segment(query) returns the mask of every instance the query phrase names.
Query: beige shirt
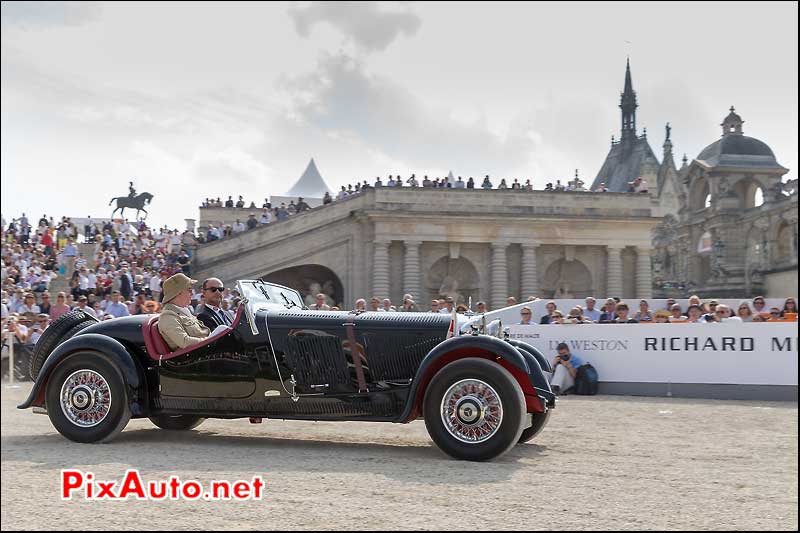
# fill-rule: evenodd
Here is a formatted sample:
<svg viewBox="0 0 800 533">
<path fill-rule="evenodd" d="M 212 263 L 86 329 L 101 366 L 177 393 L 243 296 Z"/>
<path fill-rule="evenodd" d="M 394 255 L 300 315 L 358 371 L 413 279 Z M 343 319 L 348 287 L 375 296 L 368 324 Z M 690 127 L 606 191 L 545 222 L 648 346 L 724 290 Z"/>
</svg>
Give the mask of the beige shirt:
<svg viewBox="0 0 800 533">
<path fill-rule="evenodd" d="M 159 332 L 172 351 L 185 348 L 203 341 L 210 335 L 210 330 L 206 327 L 195 317 L 188 310 L 170 303 L 164 305 L 157 324 Z"/>
</svg>

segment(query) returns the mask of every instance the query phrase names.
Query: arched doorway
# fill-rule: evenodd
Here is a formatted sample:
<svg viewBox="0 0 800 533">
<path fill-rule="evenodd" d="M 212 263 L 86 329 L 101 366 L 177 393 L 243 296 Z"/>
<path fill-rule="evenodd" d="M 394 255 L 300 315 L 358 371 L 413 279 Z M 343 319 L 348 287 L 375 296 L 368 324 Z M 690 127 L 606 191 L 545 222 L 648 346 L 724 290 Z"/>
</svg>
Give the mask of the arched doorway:
<svg viewBox="0 0 800 533">
<path fill-rule="evenodd" d="M 579 260 L 568 261 L 565 257 L 552 262 L 545 271 L 543 293 L 546 298 L 581 298 L 593 295 L 593 278 L 588 268 Z"/>
<path fill-rule="evenodd" d="M 266 281 L 283 285 L 298 290 L 308 306 L 314 303 L 316 294 L 321 293 L 325 294 L 328 305 L 338 306 L 342 309 L 347 309 L 344 299 L 343 285 L 337 275 L 330 269 L 324 266 L 311 264 L 291 267 L 273 272 L 261 277 Z"/>
<path fill-rule="evenodd" d="M 467 303 L 471 297 L 474 305 L 480 298 L 479 277 L 476 269 L 470 261 L 462 257 L 455 259 L 448 257 L 442 257 L 432 265 L 425 279 L 425 286 L 427 293 L 427 299 L 453 297 L 456 303 Z M 423 307 L 428 303 L 424 302 Z"/>
</svg>

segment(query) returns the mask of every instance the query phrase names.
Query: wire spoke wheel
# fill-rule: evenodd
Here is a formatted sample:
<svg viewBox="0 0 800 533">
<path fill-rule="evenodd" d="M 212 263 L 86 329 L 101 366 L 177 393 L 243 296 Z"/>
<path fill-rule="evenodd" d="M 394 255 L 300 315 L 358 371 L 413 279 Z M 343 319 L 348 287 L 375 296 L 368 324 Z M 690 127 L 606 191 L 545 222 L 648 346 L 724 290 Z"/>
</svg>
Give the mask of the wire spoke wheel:
<svg viewBox="0 0 800 533">
<path fill-rule="evenodd" d="M 99 425 L 110 413 L 112 399 L 110 386 L 104 377 L 96 371 L 85 369 L 81 369 L 70 374 L 61 387 L 60 398 L 62 412 L 71 423 L 82 428 L 89 428 Z"/>
<path fill-rule="evenodd" d="M 483 442 L 491 438 L 499 429 L 503 419 L 503 407 L 501 399 L 495 390 L 487 383 L 478 379 L 463 379 L 453 384 L 443 396 L 441 404 L 441 417 L 445 428 L 453 437 L 462 442 L 470 444 Z"/>
</svg>

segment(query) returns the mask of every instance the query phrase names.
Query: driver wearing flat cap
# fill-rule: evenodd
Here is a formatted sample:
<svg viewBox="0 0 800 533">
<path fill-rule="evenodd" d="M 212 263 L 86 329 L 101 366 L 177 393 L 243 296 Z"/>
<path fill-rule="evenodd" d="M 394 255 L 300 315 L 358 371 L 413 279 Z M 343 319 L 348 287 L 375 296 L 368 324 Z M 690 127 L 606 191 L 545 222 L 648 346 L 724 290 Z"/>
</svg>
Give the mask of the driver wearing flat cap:
<svg viewBox="0 0 800 533">
<path fill-rule="evenodd" d="M 192 286 L 196 281 L 179 272 L 165 280 L 163 284 L 163 299 L 164 305 L 157 324 L 159 332 L 172 351 L 185 348 L 189 346 L 203 342 L 212 332 L 198 320 L 188 309 L 193 295 Z"/>
</svg>

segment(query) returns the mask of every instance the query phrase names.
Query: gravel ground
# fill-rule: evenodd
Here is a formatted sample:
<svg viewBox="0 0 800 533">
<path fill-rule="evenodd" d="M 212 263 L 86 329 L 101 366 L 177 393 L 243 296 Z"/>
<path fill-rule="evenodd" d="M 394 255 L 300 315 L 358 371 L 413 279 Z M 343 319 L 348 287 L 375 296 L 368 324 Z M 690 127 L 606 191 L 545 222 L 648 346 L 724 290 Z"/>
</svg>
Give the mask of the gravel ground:
<svg viewBox="0 0 800 533">
<path fill-rule="evenodd" d="M 798 530 L 798 403 L 715 401 L 599 396 L 562 398 L 545 431 L 532 443 L 519 446 L 495 462 L 470 463 L 451 460 L 433 445 L 421 420 L 408 425 L 348 422 L 336 423 L 269 421 L 254 426 L 245 421 L 208 421 L 192 432 L 172 433 L 157 429 L 148 420 L 134 420 L 112 444 L 82 445 L 66 441 L 52 427 L 47 417 L 14 409 L 26 396 L 29 385 L 2 389 L 2 529 L 480 529 L 719 529 Z M 91 470 L 99 480 L 118 480 L 132 467 L 139 469 L 145 481 L 163 480 L 174 474 L 207 483 L 217 479 L 236 480 L 261 474 L 267 483 L 262 501 L 62 501 L 59 497 L 59 469 L 68 468 Z"/>
</svg>

